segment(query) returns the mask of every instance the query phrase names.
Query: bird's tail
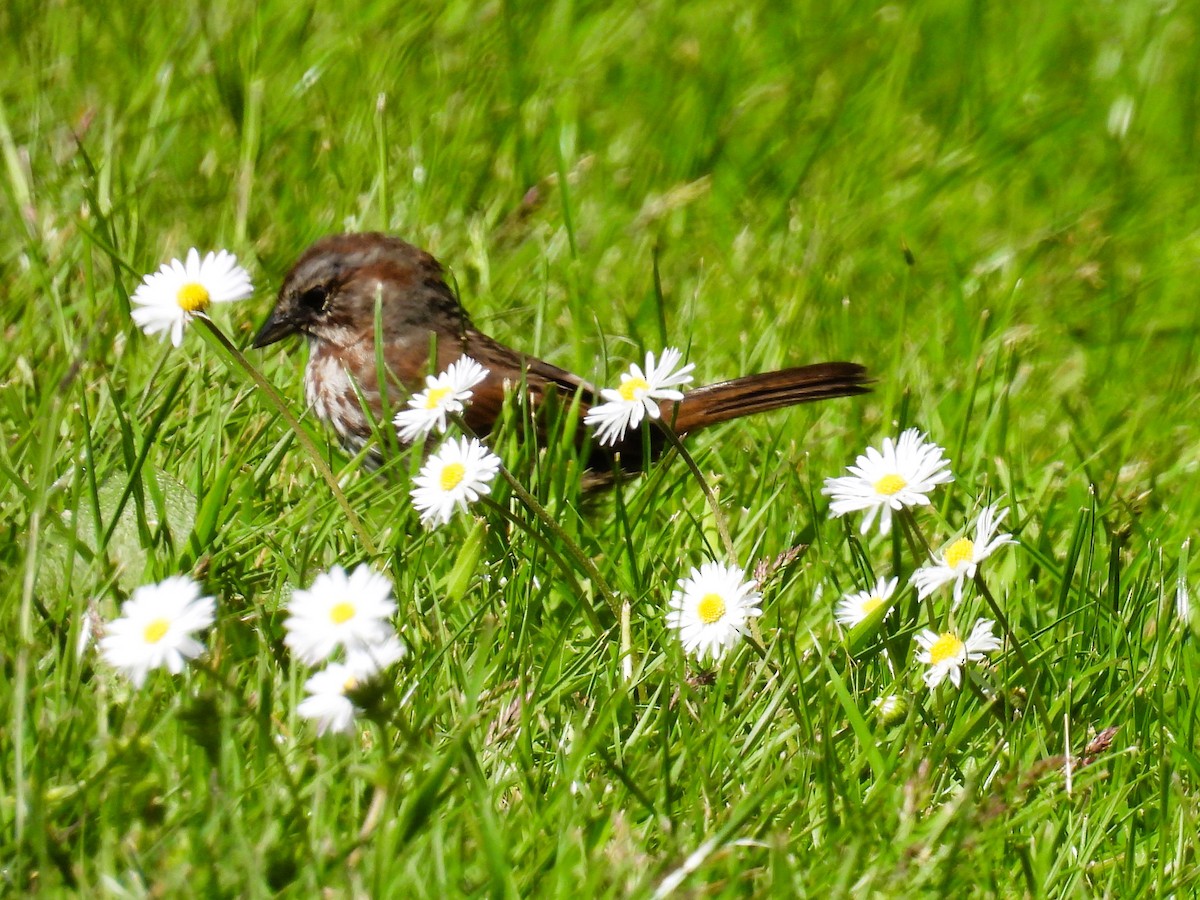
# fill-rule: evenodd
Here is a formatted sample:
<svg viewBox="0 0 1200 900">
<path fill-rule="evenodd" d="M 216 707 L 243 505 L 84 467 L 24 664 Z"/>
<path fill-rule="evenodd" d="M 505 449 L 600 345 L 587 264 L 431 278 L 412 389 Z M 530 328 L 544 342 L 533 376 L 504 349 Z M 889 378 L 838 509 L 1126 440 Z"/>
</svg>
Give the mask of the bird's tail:
<svg viewBox="0 0 1200 900">
<path fill-rule="evenodd" d="M 664 420 L 674 424 L 675 431 L 681 435 L 744 416 L 823 399 L 861 394 L 870 391 L 867 369 L 861 365 L 845 362 L 828 362 L 752 375 L 689 390 L 679 402 L 664 401 L 661 407 Z"/>
</svg>

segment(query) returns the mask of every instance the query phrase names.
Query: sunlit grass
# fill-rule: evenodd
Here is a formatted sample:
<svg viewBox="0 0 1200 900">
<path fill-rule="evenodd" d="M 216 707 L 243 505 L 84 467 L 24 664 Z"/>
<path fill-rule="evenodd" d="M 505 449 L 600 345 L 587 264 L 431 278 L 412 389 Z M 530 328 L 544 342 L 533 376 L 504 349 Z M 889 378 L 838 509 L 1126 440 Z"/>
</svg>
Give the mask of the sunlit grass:
<svg viewBox="0 0 1200 900">
<path fill-rule="evenodd" d="M 697 3 L 305 7 L 272 2 L 166 11 L 156 6 L 10 3 L 0 12 L 3 186 L 0 440 L 2 716 L 0 881 L 10 892 L 442 895 L 651 895 L 675 887 L 700 894 L 1187 896 L 1196 889 L 1196 634 L 1177 614 L 1177 589 L 1197 581 L 1188 545 L 1199 510 L 1195 284 L 1200 273 L 1197 14 L 1137 1 L 1078 12 L 1074 6 L 737 4 Z M 496 338 L 608 385 L 647 351 L 684 347 L 699 383 L 827 358 L 865 362 L 877 379 L 871 395 L 748 419 L 686 442 L 721 507 L 738 565 L 763 577 L 758 635 L 714 667 L 685 656 L 666 619 L 670 594 L 693 567 L 729 556 L 707 496 L 677 455 L 615 490 L 587 496 L 572 446 L 522 447 L 510 422 L 492 444 L 516 482 L 437 530 L 423 527 L 409 497 L 420 454 L 401 454 L 369 473 L 305 416 L 298 434 L 227 349 L 200 328 L 166 348 L 133 326 L 129 298 L 144 274 L 193 247 L 234 251 L 255 279 L 254 299 L 212 310 L 216 327 L 246 348 L 286 268 L 313 238 L 340 229 L 386 229 L 443 259 L 476 324 Z M 388 695 L 351 737 L 316 734 L 296 712 L 309 672 L 284 647 L 284 605 L 322 571 L 367 562 L 390 579 L 408 652 Z M 1017 544 L 997 551 L 967 590 L 957 627 L 1003 612 L 1005 648 L 963 668 L 964 689 L 924 687 L 915 634 L 942 627 L 950 590 L 920 602 L 906 578 L 990 502 L 1004 506 Z M 155 671 L 140 690 L 79 645 L 84 623 L 111 620 L 136 587 L 186 573 L 218 600 L 205 656 L 178 677 Z M 832 519 L 821 487 L 866 448 L 914 426 L 945 448 L 955 476 L 904 528 L 861 536 L 858 518 Z M 893 614 L 844 634 L 832 617 L 839 599 L 901 575 Z M 301 415 L 301 346 L 244 355 Z M 873 701 L 894 693 L 908 704 L 900 721 L 883 722 Z M 630 610 L 627 634 L 582 557 Z M 320 470 L 326 465 L 362 526 L 356 527 Z M 526 488 L 557 532 L 518 494 Z"/>
</svg>

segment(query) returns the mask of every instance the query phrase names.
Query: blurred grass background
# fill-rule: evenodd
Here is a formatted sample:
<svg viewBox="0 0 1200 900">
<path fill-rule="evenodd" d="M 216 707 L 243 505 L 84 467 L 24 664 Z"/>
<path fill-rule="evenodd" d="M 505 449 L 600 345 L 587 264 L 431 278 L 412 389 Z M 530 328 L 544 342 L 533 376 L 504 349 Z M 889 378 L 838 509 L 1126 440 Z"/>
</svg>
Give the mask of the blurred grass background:
<svg viewBox="0 0 1200 900">
<path fill-rule="evenodd" d="M 1199 510 L 1195 293 L 1200 276 L 1200 10 L 1190 3 L 8 3 L 0 10 L 0 146 L 7 227 L 0 232 L 4 742 L 14 747 L 3 805 L 11 889 L 647 894 L 709 837 L 719 847 L 686 882 L 697 894 L 936 890 L 1129 895 L 1183 889 L 1195 860 L 1195 644 L 1154 641 Z M 878 376 L 870 399 L 755 419 L 695 445 L 729 501 L 744 565 L 818 529 L 818 545 L 777 596 L 771 628 L 829 631 L 828 609 L 810 604 L 816 582 L 853 583 L 855 566 L 813 494 L 867 443 L 917 424 L 948 448 L 959 480 L 940 502 L 943 536 L 980 495 L 1005 496 L 1019 507 L 1021 557 L 1003 570 L 1015 615 L 1036 642 L 1042 689 L 1083 729 L 1124 723 L 1121 756 L 1093 808 L 1060 788 L 1003 796 L 964 790 L 953 815 L 924 812 L 959 752 L 992 762 L 1007 741 L 1009 789 L 1064 738 L 1020 720 L 1001 736 L 977 709 L 962 734 L 913 717 L 890 748 L 888 787 L 864 790 L 862 754 L 818 660 L 797 658 L 797 687 L 812 692 L 813 722 L 785 721 L 778 686 L 739 700 L 739 684 L 763 682 L 757 659 L 726 673 L 689 734 L 672 696 L 702 705 L 656 627 L 641 642 L 659 681 L 626 692 L 609 641 L 577 631 L 564 587 L 489 531 L 467 600 L 442 610 L 447 565 L 470 542 L 422 535 L 406 509 L 403 479 L 348 478 L 404 600 L 414 596 L 414 674 L 424 739 L 391 748 L 391 766 L 335 742 L 289 747 L 298 804 L 269 749 L 303 678 L 280 675 L 274 609 L 290 587 L 357 549 L 339 511 L 269 411 L 197 336 L 168 353 L 136 333 L 127 296 L 146 272 L 193 246 L 228 247 L 252 270 L 256 299 L 214 315 L 246 345 L 289 263 L 317 236 L 339 230 L 387 230 L 430 250 L 448 266 L 476 323 L 501 340 L 604 381 L 645 349 L 686 345 L 702 379 L 843 357 Z M 192 568 L 228 603 L 217 660 L 257 699 L 244 709 L 206 685 L 147 700 L 99 690 L 72 646 L 90 601 L 105 615 L 137 583 Z M 623 573 L 621 587 L 653 614 L 708 527 L 695 487 L 673 469 L 664 484 L 633 489 L 631 524 L 606 513 L 561 514 Z M 299 409 L 301 351 L 251 355 Z M 388 784 L 398 823 L 356 844 L 372 784 Z M 518 720 L 516 783 L 484 758 Z M 877 660 L 852 675 L 868 695 L 886 669 Z M 609 786 L 579 797 L 572 780 L 593 776 Z"/>
</svg>

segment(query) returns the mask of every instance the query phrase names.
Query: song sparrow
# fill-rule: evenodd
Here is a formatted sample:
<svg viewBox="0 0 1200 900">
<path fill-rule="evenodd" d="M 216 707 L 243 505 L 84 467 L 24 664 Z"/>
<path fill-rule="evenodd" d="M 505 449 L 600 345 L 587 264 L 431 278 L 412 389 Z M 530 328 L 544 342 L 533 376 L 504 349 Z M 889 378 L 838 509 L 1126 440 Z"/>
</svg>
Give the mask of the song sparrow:
<svg viewBox="0 0 1200 900">
<path fill-rule="evenodd" d="M 252 342 L 259 349 L 298 332 L 307 335 L 311 349 L 305 375 L 306 397 L 320 419 L 329 422 L 352 452 L 362 448 L 371 436 L 370 423 L 359 404 L 360 395 L 377 422 L 383 413 L 375 341 L 376 297 L 380 297 L 383 360 L 392 385 L 388 395 L 393 411 L 401 407 L 409 393 L 422 389 L 434 351 L 438 372 L 466 353 L 489 370 L 487 379 L 475 387 L 463 417 L 468 427 L 480 436 L 490 431 L 500 414 L 505 393 L 524 385 L 535 407 L 554 394 L 569 402 L 578 394 L 584 410 L 600 400 L 598 390 L 580 377 L 536 358 L 514 351 L 477 330 L 444 279 L 442 267 L 429 253 L 398 239 L 373 232 L 329 236 L 314 243 L 298 260 L 284 280 L 273 310 Z M 748 376 L 690 390 L 680 402 L 662 401 L 662 418 L 681 435 L 746 415 L 821 399 L 859 394 L 868 391 L 866 368 L 854 363 L 828 362 Z M 591 443 L 587 463 L 601 472 L 611 472 L 615 463 L 629 469 L 642 466 L 643 437 L 636 429 L 611 448 Z M 663 434 L 652 429 L 651 450 L 655 456 L 663 447 Z M 578 440 L 582 446 L 585 436 L 581 425 Z"/>
</svg>

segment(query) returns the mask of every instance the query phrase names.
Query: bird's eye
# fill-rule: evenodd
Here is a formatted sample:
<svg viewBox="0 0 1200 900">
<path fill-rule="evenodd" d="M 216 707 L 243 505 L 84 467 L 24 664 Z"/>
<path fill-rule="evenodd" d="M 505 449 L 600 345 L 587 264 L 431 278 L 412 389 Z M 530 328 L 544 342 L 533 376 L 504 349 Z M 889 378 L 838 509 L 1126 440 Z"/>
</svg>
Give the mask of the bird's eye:
<svg viewBox="0 0 1200 900">
<path fill-rule="evenodd" d="M 330 293 L 327 287 L 323 286 L 316 286 L 306 290 L 298 296 L 298 303 L 304 308 L 313 312 L 321 312 L 327 307 L 330 297 Z"/>
</svg>

